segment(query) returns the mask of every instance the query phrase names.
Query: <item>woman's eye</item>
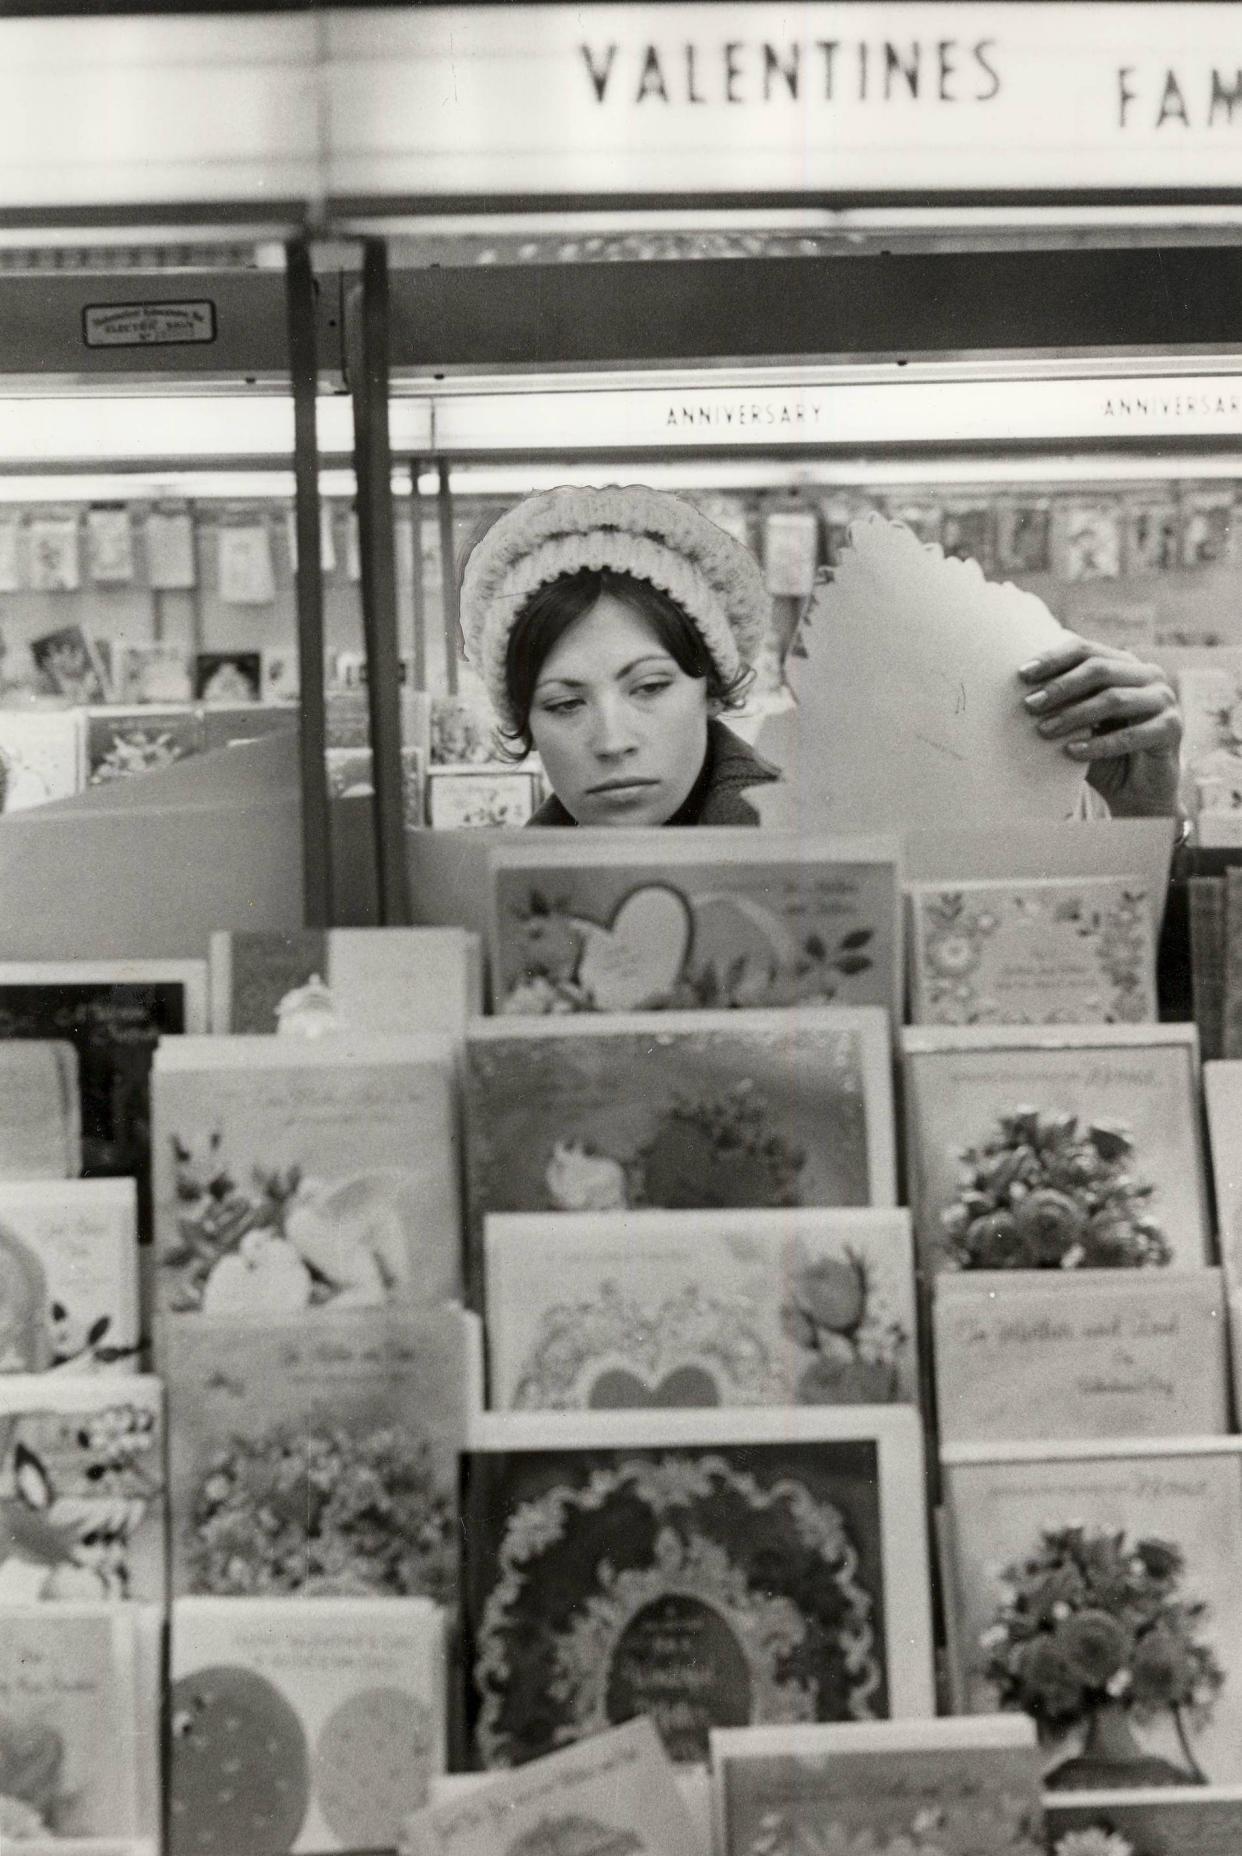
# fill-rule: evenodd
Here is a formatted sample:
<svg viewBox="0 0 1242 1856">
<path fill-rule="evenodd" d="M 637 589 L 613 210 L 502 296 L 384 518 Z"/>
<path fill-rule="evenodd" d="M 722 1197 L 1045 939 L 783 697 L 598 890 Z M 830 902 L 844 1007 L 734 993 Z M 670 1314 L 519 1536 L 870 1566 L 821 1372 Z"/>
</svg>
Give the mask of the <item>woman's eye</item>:
<svg viewBox="0 0 1242 1856">
<path fill-rule="evenodd" d="M 542 706 L 544 713 L 559 716 L 569 715 L 581 707 L 581 698 L 567 698 L 562 700 L 551 702 L 544 702 Z"/>
<path fill-rule="evenodd" d="M 657 678 L 635 685 L 633 693 L 644 696 L 656 696 L 670 686 L 670 679 Z"/>
</svg>

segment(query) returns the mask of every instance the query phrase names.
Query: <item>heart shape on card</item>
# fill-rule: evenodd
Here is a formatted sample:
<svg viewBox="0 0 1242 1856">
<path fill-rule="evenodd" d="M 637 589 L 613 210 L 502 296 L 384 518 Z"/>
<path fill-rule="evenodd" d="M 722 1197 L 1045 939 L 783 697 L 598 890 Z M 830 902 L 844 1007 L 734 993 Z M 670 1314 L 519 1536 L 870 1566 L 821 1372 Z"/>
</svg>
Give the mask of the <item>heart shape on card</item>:
<svg viewBox="0 0 1242 1856">
<path fill-rule="evenodd" d="M 657 883 L 636 890 L 619 905 L 607 929 L 592 923 L 579 923 L 586 936 L 577 978 L 600 1011 L 634 1010 L 667 998 L 680 978 L 689 948 L 693 924 L 690 908 L 679 891 Z"/>
<path fill-rule="evenodd" d="M 590 1409 L 715 1407 L 721 1403 L 719 1388 L 711 1374 L 702 1367 L 687 1365 L 673 1369 L 653 1385 L 645 1381 L 628 1368 L 611 1368 L 598 1375 L 591 1388 L 588 1402 Z"/>
</svg>

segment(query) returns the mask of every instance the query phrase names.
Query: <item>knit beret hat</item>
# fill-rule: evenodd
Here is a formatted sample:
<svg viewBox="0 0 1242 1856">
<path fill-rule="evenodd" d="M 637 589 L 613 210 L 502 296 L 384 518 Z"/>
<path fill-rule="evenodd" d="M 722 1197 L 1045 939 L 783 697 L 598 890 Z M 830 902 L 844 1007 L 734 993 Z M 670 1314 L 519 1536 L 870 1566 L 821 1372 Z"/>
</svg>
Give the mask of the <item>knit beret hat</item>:
<svg viewBox="0 0 1242 1856">
<path fill-rule="evenodd" d="M 753 662 L 770 619 L 770 600 L 758 563 L 746 548 L 683 499 L 641 485 L 593 487 L 564 486 L 533 494 L 502 515 L 470 552 L 461 585 L 461 621 L 466 657 L 480 674 L 494 708 L 504 724 L 513 725 L 505 674 L 509 636 L 525 604 L 539 588 L 581 569 L 611 569 L 647 581 L 667 593 L 693 622 L 724 683 Z"/>
</svg>

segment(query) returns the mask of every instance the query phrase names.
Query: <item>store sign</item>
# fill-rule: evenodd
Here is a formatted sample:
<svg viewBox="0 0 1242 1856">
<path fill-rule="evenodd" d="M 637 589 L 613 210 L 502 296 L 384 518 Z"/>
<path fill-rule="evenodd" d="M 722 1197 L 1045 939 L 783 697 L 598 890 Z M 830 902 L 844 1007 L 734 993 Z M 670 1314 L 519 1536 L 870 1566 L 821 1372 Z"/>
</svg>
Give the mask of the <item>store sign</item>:
<svg viewBox="0 0 1242 1856">
<path fill-rule="evenodd" d="M 209 300 L 90 305 L 83 309 L 83 339 L 88 348 L 113 347 L 142 347 L 213 343 L 216 336 L 215 304 Z"/>
<path fill-rule="evenodd" d="M 838 384 L 827 381 L 718 386 L 688 380 L 684 386 L 449 395 L 433 402 L 433 449 L 450 455 L 510 451 L 528 454 L 636 450 L 788 449 L 918 443 L 1057 441 L 1215 436 L 1242 437 L 1242 375 L 1149 378 L 980 380 L 900 381 Z"/>
<path fill-rule="evenodd" d="M 1045 4 L 845 4 L 760 2 L 756 4 L 436 6 L 327 12 L 328 191 L 336 195 L 656 195 L 987 192 L 1028 189 L 1236 187 L 1242 153 L 1242 7 L 1233 4 L 1099 4 L 1084 0 Z"/>
</svg>

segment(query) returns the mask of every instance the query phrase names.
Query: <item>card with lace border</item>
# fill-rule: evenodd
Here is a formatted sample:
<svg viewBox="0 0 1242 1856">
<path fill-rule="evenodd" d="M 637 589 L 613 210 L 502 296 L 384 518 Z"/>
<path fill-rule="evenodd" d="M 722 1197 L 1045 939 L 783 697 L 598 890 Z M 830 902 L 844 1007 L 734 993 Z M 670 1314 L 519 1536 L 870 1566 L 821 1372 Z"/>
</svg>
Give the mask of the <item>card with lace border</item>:
<svg viewBox="0 0 1242 1856">
<path fill-rule="evenodd" d="M 799 1001 L 884 1006 L 899 1023 L 901 994 L 897 841 L 893 839 L 816 839 L 794 832 L 715 831 L 706 843 L 702 831 L 572 833 L 572 844 L 554 832 L 489 852 L 492 893 L 490 945 L 493 1010 L 511 1014 L 786 1006 Z"/>
<path fill-rule="evenodd" d="M 467 1032 L 465 1098 L 472 1288 L 479 1288 L 482 1218 L 487 1212 L 891 1205 L 897 1201 L 887 1017 L 880 1007 L 803 1006 L 774 1010 L 583 1015 L 554 1019 L 475 1020 Z"/>
<path fill-rule="evenodd" d="M 445 1764 L 445 1614 L 427 1599 L 302 1597 L 294 1607 L 282 1598 L 180 1598 L 172 1605 L 169 1708 L 168 1856 L 239 1856 L 240 1852 L 270 1850 L 301 1856 L 345 1850 L 392 1850 L 405 1815 L 426 1805 L 430 1775 Z"/>
<path fill-rule="evenodd" d="M 1046 1790 L 1060 1795 L 1086 1790 L 1242 1783 L 1242 1592 L 1236 1574 L 1242 1551 L 1242 1437 L 950 1447 L 942 1452 L 949 1552 L 950 1667 L 955 1712 L 1026 1712 L 1040 1729 Z"/>
<path fill-rule="evenodd" d="M 162 1386 L 154 1376 L 0 1374 L 0 1604 L 104 1598 L 164 1602 L 166 1497 Z"/>
<path fill-rule="evenodd" d="M 1157 1019 L 1154 942 L 1151 907 L 1140 878 L 1085 881 L 1050 879 L 1004 884 L 976 882 L 910 886 L 912 1019 L 914 1023 L 947 1024 L 1140 1023 Z"/>
<path fill-rule="evenodd" d="M 458 1292 L 461 1278 L 455 1043 L 447 1034 L 399 1036 L 342 1033 L 324 1037 L 244 1035 L 166 1040 L 156 1056 L 152 1085 L 157 1315 L 178 1319 L 202 1315 L 271 1320 L 406 1299 L 432 1304 Z M 163 1319 L 155 1332 L 159 1347 L 169 1336 Z"/>
<path fill-rule="evenodd" d="M 480 1402 L 481 1350 L 476 1319 L 450 1303 L 428 1310 L 391 1305 L 269 1322 L 239 1322 L 207 1316 L 168 1322 L 167 1363 L 172 1589 L 177 1596 L 419 1596 L 454 1605 L 458 1586 L 458 1462 L 469 1409 Z"/>
<path fill-rule="evenodd" d="M 1023 1717 L 994 1717 L 713 1729 L 709 1736 L 715 1825 L 720 1856 L 897 1856 L 1044 1856 L 1040 1763 L 1034 1725 Z"/>
<path fill-rule="evenodd" d="M 0 1181 L 0 1372 L 135 1372 L 139 1347 L 137 1205 L 133 1180 Z"/>
<path fill-rule="evenodd" d="M 943 1271 L 935 1278 L 932 1314 L 939 1433 L 944 1443 L 1016 1440 L 1212 1435 L 1228 1431 L 1226 1298 L 1220 1269 L 1193 1270 L 1053 1270 Z"/>
<path fill-rule="evenodd" d="M 940 1269 L 1198 1267 L 1211 1260 L 1198 1106 L 1198 1042 L 1194 1025 L 1154 1025 L 908 1028 L 902 1031 L 911 1200 L 920 1265 L 928 1275 Z"/>
<path fill-rule="evenodd" d="M 1242 1786 L 1210 1786 L 1189 1788 L 1172 1787 L 1152 1793 L 1128 1791 L 1048 1795 L 1045 1800 L 1048 1856 L 1235 1856 L 1242 1847 Z"/>
<path fill-rule="evenodd" d="M 761 1211 L 644 1211 L 617 1213 L 493 1215 L 485 1220 L 486 1300 L 491 1405 L 500 1410 L 882 1403 L 917 1399 L 913 1261 L 909 1214 L 903 1209 L 786 1209 Z"/>
<path fill-rule="evenodd" d="M 52 1610 L 42 1605 L 0 1605 L 0 1832 L 5 1848 L 77 1847 L 92 1852 L 107 1848 L 106 1839 L 135 1837 L 141 1829 L 138 1782 L 140 1711 L 135 1607 L 68 1601 Z"/>
<path fill-rule="evenodd" d="M 921 1428 L 913 1408 L 868 1406 L 702 1411 L 487 1414 L 473 1423 L 464 1468 L 467 1710 L 474 1764 L 486 1768 L 515 1764 L 643 1712 L 652 1715 L 670 1757 L 702 1763 L 710 1727 L 772 1722 L 886 1718 L 934 1711 Z"/>
<path fill-rule="evenodd" d="M 576 1856 L 691 1856 L 696 1847 L 693 1822 L 687 1813 L 672 1770 L 649 1720 L 642 1716 L 532 1760 L 511 1773 L 489 1775 L 405 1820 L 398 1846 L 400 1856 L 548 1856 L 552 1852 Z"/>
</svg>

